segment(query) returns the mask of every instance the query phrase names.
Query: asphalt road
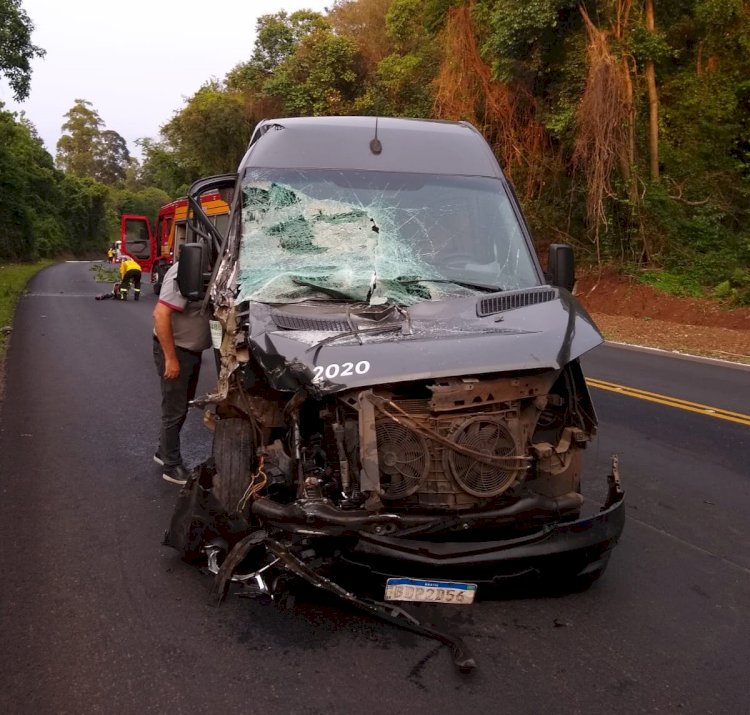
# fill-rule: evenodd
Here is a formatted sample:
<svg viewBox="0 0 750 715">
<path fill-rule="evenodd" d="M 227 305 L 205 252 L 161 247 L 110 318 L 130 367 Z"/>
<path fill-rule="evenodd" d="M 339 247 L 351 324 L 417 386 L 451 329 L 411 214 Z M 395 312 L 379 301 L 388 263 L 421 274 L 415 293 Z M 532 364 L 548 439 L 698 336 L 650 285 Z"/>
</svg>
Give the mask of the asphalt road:
<svg viewBox="0 0 750 715">
<path fill-rule="evenodd" d="M 94 282 L 89 263 L 68 263 L 50 267 L 34 278 L 19 305 L 7 361 L 5 400 L 0 415 L 0 660 L 0 713 L 444 713 L 632 713 L 636 712 L 747 713 L 750 652 L 750 426 L 594 388 L 593 395 L 600 420 L 600 435 L 589 455 L 587 480 L 608 470 L 610 453 L 619 452 L 628 513 L 626 529 L 605 576 L 587 592 L 563 596 L 481 601 L 470 607 L 417 606 L 415 612 L 464 636 L 480 665 L 469 677 L 455 671 L 445 647 L 324 602 L 301 603 L 291 611 L 253 600 L 231 598 L 218 610 L 206 604 L 210 580 L 159 543 L 179 490 L 163 481 L 151 460 L 158 427 L 158 382 L 151 356 L 150 317 L 155 298 L 146 284 L 141 303 L 92 300 L 106 288 Z M 750 370 L 604 346 L 584 358 L 587 376 L 747 414 Z M 208 455 L 211 443 L 197 413 L 185 425 L 186 458 L 193 463 Z M 206 355 L 201 390 L 212 387 L 212 359 Z"/>
</svg>

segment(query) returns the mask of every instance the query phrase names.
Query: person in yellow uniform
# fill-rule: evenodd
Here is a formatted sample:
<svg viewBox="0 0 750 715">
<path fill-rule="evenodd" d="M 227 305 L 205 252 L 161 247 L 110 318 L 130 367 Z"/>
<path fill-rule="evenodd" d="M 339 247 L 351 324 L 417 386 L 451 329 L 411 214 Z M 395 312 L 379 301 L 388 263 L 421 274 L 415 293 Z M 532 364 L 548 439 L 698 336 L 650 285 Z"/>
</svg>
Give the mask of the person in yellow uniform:
<svg viewBox="0 0 750 715">
<path fill-rule="evenodd" d="M 136 261 L 129 256 L 123 256 L 120 263 L 120 300 L 126 301 L 128 297 L 130 283 L 132 282 L 134 287 L 134 300 L 138 301 L 140 297 L 142 268 Z"/>
</svg>

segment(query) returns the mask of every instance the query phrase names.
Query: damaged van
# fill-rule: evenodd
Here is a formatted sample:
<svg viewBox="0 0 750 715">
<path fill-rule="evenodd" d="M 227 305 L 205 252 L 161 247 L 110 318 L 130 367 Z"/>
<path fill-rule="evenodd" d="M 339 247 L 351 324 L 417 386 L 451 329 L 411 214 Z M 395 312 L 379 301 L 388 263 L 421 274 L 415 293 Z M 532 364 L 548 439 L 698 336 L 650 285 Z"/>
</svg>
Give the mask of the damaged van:
<svg viewBox="0 0 750 715">
<path fill-rule="evenodd" d="M 213 458 L 196 469 L 181 495 L 166 541 L 192 559 L 204 559 L 218 576 L 217 597 L 233 578 L 271 596 L 290 573 L 340 594 L 355 595 L 332 578 L 337 566 L 381 583 L 380 602 L 421 601 L 468 604 L 484 586 L 520 577 L 584 586 L 602 574 L 625 521 L 616 457 L 608 474 L 601 474 L 602 503 L 587 503 L 580 488 L 584 453 L 597 432 L 597 419 L 578 358 L 603 340 L 595 325 L 573 296 L 573 258 L 570 246 L 552 245 L 544 274 L 515 195 L 484 138 L 469 123 L 363 117 L 267 119 L 256 128 L 238 174 L 197 181 L 189 193 L 194 219 L 180 259 L 180 290 L 210 311 L 220 367 L 216 391 L 199 401 L 214 431 Z M 201 212 L 200 195 L 210 191 L 233 192 L 228 232 L 222 234 Z"/>
</svg>

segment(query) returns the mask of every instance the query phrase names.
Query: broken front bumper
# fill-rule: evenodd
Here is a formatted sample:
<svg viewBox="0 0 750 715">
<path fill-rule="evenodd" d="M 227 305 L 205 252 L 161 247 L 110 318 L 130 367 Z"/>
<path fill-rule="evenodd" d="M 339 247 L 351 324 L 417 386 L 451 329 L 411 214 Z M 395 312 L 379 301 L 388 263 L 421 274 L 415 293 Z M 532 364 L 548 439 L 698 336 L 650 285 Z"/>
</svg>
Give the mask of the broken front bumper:
<svg viewBox="0 0 750 715">
<path fill-rule="evenodd" d="M 534 533 L 518 539 L 497 541 L 461 542 L 444 542 L 399 538 L 362 533 L 355 547 L 343 557 L 348 563 L 365 570 L 376 576 L 403 576 L 419 578 L 442 578 L 471 581 L 477 583 L 499 583 L 509 579 L 547 577 L 576 578 L 595 577 L 606 565 L 611 550 L 617 542 L 624 528 L 625 514 L 623 495 L 621 491 L 614 500 L 610 500 L 599 513 L 573 521 L 549 525 Z"/>
</svg>

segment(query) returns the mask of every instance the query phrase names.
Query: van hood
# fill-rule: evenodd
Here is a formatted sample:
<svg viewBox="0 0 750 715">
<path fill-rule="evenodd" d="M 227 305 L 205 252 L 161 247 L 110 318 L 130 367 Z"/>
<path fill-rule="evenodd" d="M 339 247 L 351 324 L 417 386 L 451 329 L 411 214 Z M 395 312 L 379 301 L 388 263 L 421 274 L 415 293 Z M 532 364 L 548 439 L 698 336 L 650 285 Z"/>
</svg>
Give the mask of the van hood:
<svg viewBox="0 0 750 715">
<path fill-rule="evenodd" d="M 249 349 L 274 389 L 286 391 L 306 390 L 321 394 L 381 384 L 450 377 L 537 370 L 560 370 L 568 363 L 601 343 L 603 339 L 590 316 L 567 291 L 545 286 L 512 293 L 424 302 L 405 308 L 385 305 L 377 316 L 367 309 L 359 312 L 356 306 L 323 302 L 279 306 L 250 302 L 240 321 L 246 326 Z M 530 296 L 542 296 L 536 304 L 513 307 Z"/>
</svg>

